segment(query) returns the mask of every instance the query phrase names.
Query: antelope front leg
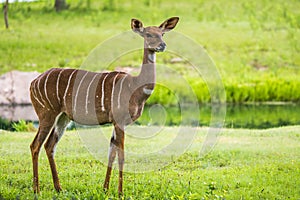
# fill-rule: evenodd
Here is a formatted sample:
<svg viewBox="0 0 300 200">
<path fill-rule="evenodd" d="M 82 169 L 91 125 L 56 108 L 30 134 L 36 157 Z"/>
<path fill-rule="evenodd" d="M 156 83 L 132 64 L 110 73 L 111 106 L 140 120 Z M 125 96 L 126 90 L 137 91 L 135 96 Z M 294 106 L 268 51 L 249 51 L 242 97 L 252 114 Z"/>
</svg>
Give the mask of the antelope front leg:
<svg viewBox="0 0 300 200">
<path fill-rule="evenodd" d="M 115 159 L 116 155 L 117 152 L 118 154 L 119 174 L 119 181 L 118 190 L 119 196 L 121 196 L 123 191 L 122 184 L 123 186 L 123 177 L 124 157 L 124 133 L 123 129 L 122 129 L 117 126 L 115 126 L 113 134 L 111 140 L 109 152 L 109 158 L 106 176 L 104 184 L 104 190 L 108 191 L 110 178 L 111 177 L 112 165 Z"/>
<path fill-rule="evenodd" d="M 123 176 L 124 160 L 124 137 L 122 141 L 122 142 L 119 148 L 118 149 L 118 156 L 119 172 L 119 180 L 118 191 L 120 197 L 123 193 Z"/>
<path fill-rule="evenodd" d="M 118 159 L 119 169 L 119 177 L 118 192 L 120 198 L 123 194 L 123 177 L 124 159 L 124 126 L 115 125 L 115 139 L 117 146 Z"/>
<path fill-rule="evenodd" d="M 107 169 L 106 176 L 104 183 L 104 188 L 105 192 L 107 192 L 109 188 L 110 177 L 111 177 L 112 166 L 116 156 L 116 146 L 112 143 L 113 139 L 112 137 L 110 144 L 109 154 L 108 163 Z"/>
</svg>

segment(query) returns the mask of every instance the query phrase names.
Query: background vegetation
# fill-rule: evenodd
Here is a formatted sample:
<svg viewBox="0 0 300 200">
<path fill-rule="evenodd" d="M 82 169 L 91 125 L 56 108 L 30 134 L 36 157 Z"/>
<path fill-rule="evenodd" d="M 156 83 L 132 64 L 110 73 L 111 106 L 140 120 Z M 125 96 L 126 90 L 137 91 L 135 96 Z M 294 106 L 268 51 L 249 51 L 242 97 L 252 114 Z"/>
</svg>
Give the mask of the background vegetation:
<svg viewBox="0 0 300 200">
<path fill-rule="evenodd" d="M 181 156 L 165 167 L 148 173 L 125 173 L 124 186 L 125 199 L 262 199 L 299 199 L 300 195 L 299 185 L 300 177 L 299 168 L 300 134 L 300 127 L 296 126 L 265 130 L 223 130 L 223 134 L 219 138 L 218 144 L 210 154 L 203 158 L 198 157 L 207 129 L 205 128 L 200 129 L 190 148 Z M 83 144 L 78 134 L 67 131 L 57 148 L 56 159 L 62 186 L 64 190 L 60 194 L 56 193 L 53 187 L 51 174 L 46 154 L 42 148 L 40 159 L 40 174 L 41 192 L 38 199 L 117 199 L 117 192 L 118 168 L 115 164 L 109 195 L 104 194 L 102 188 L 106 167 L 92 156 Z M 29 145 L 35 133 L 12 133 L 0 131 L 0 199 L 33 199 L 32 186 L 32 175 Z M 126 149 L 150 148 L 146 145 L 134 143 L 127 140 Z M 159 135 L 174 134 L 174 128 L 169 127 L 163 130 Z M 111 134 L 111 128 L 101 129 L 108 138 Z M 167 141 L 169 137 L 163 137 L 157 146 Z M 153 162 L 160 162 L 159 157 Z"/>
<path fill-rule="evenodd" d="M 54 1 L 48 0 L 32 3 L 15 3 L 9 5 L 9 15 L 10 29 L 5 31 L 4 20 L 0 20 L 0 74 L 13 70 L 31 71 L 35 70 L 42 72 L 51 67 L 79 67 L 90 51 L 100 43 L 114 35 L 130 29 L 130 18 L 139 18 L 147 25 L 158 24 L 170 16 L 180 16 L 180 22 L 176 30 L 203 45 L 216 64 L 226 89 L 227 102 L 236 102 L 289 101 L 300 102 L 300 59 L 299 55 L 300 47 L 300 2 L 296 0 L 252 1 L 250 2 L 246 0 L 236 1 L 215 0 L 211 1 L 196 0 L 186 1 L 164 1 L 156 0 L 134 1 L 116 0 L 97 1 L 89 0 L 67 1 L 69 8 L 61 12 L 55 12 L 53 7 Z M 205 81 L 191 74 L 189 63 L 183 63 L 171 64 L 171 59 L 178 56 L 170 53 L 159 54 L 157 61 L 170 66 L 187 79 L 194 88 L 199 102 L 210 102 L 210 97 Z M 112 63 L 111 68 L 122 67 L 140 68 L 142 52 L 136 52 L 119 62 Z M 158 88 L 157 92 L 149 102 L 154 103 L 173 102 L 165 90 Z M 185 88 L 178 84 L 178 93 L 184 92 Z M 193 97 L 187 96 L 191 102 Z"/>
<path fill-rule="evenodd" d="M 279 101 L 300 102 L 300 56 L 300 2 L 296 0 L 251 1 L 215 0 L 208 1 L 202 0 L 179 1 L 163 0 L 135 0 L 131 1 L 119 0 L 81 0 L 67 1 L 68 9 L 58 12 L 54 10 L 54 0 L 46 0 L 38 2 L 10 4 L 8 13 L 10 28 L 5 30 L 4 20 L 0 20 L 0 75 L 12 70 L 35 71 L 42 72 L 52 67 L 64 67 L 79 68 L 91 50 L 106 39 L 130 29 L 130 18 L 139 18 L 147 25 L 158 24 L 170 16 L 180 16 L 180 22 L 176 30 L 202 45 L 215 62 L 223 81 L 226 91 L 228 103 Z M 189 128 L 199 131 L 192 145 L 186 152 L 167 166 L 148 173 L 126 173 L 124 183 L 125 199 L 299 199 L 300 162 L 300 126 L 263 130 L 225 129 L 219 137 L 219 141 L 214 150 L 203 158 L 199 158 L 199 152 L 207 132 L 206 128 Z M 0 199 L 117 199 L 117 165 L 114 170 L 109 194 L 104 194 L 102 188 L 106 167 L 92 156 L 74 131 L 67 131 L 57 149 L 56 158 L 63 191 L 60 195 L 53 190 L 50 170 L 45 152 L 41 150 L 40 163 L 40 172 L 41 194 L 36 197 L 32 192 L 32 172 L 29 145 L 34 136 L 32 124 L 21 120 L 11 125 L 5 123 L 13 129 L 27 132 L 8 132 L 0 130 Z M 291 121 L 299 123 L 299 106 L 290 104 L 294 114 L 272 107 L 262 110 L 249 111 L 252 105 L 246 106 L 234 111 L 227 107 L 226 126 L 231 127 L 240 127 L 238 121 L 248 121 L 249 126 L 258 128 L 267 127 L 275 115 L 281 115 L 283 120 L 277 123 L 285 125 Z M 180 118 L 175 114 L 180 112 L 175 94 L 180 94 L 186 102 L 195 101 L 194 97 L 187 94 L 184 86 L 166 76 L 162 81 L 177 88 L 173 91 L 159 84 L 148 104 L 162 103 L 171 110 L 166 119 L 170 125 L 180 125 Z M 210 102 L 210 95 L 206 82 L 193 73 L 192 68 L 188 62 L 173 63 L 172 59 L 180 56 L 168 52 L 157 55 L 158 64 L 168 66 L 185 78 L 192 87 L 198 101 L 202 103 Z M 110 69 L 122 67 L 139 68 L 142 60 L 142 51 L 137 51 L 125 56 L 111 64 Z M 202 110 L 211 110 L 210 106 L 200 109 L 201 125 L 207 125 L 210 121 L 210 111 L 202 113 Z M 126 141 L 126 148 L 142 149 L 149 146 Z M 141 124 L 149 123 L 148 109 L 152 108 L 146 107 L 145 114 L 139 119 Z M 174 127 L 169 127 L 159 134 L 174 134 Z M 111 127 L 103 127 L 104 135 L 111 136 Z M 161 125 L 152 120 L 150 126 Z M 235 121 L 235 126 L 230 121 Z"/>
</svg>

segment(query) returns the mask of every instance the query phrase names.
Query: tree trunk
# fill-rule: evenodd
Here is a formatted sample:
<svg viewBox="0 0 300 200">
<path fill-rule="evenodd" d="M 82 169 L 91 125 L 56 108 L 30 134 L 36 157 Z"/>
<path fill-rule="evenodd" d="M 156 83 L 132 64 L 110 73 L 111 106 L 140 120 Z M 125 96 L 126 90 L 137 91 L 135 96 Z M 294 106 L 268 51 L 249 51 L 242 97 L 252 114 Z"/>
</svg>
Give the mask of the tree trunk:
<svg viewBox="0 0 300 200">
<path fill-rule="evenodd" d="M 4 18 L 6 29 L 10 28 L 9 27 L 8 18 L 8 10 L 9 0 L 6 0 L 6 2 L 4 6 Z"/>
<path fill-rule="evenodd" d="M 68 8 L 68 5 L 66 4 L 66 0 L 55 0 L 55 5 L 54 6 L 56 11 L 59 12 L 60 11 Z"/>
</svg>

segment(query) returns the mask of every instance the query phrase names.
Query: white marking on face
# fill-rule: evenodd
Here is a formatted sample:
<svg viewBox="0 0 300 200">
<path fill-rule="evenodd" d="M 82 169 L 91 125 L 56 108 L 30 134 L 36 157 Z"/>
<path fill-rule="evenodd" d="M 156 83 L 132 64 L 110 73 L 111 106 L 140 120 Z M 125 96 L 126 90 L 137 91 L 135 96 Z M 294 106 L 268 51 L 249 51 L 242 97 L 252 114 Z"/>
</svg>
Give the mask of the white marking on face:
<svg viewBox="0 0 300 200">
<path fill-rule="evenodd" d="M 143 91 L 146 95 L 150 95 L 154 92 L 152 91 L 154 90 L 148 89 L 144 87 L 143 90 Z"/>
<path fill-rule="evenodd" d="M 155 63 L 156 61 L 156 54 L 154 53 L 149 53 L 148 56 L 148 61 L 152 62 L 150 63 Z"/>
<path fill-rule="evenodd" d="M 52 108 L 53 110 L 54 108 L 54 107 L 51 102 L 49 98 L 48 99 L 47 89 L 46 85 L 47 87 L 47 82 L 50 75 L 54 70 L 53 68 L 47 75 L 44 83 L 44 88 L 45 96 L 48 102 Z"/>
<path fill-rule="evenodd" d="M 119 73 L 117 73 L 114 78 L 113 81 L 112 89 L 111 96 L 111 110 L 113 107 L 113 103 L 114 91 L 116 79 L 118 77 Z"/>
<path fill-rule="evenodd" d="M 56 85 L 56 94 L 58 101 L 59 102 L 60 102 L 59 91 L 59 83 L 61 75 L 64 70 L 65 69 L 62 69 L 59 74 L 58 77 Z"/>
<path fill-rule="evenodd" d="M 86 96 L 86 101 L 85 106 L 86 114 L 88 114 L 88 99 L 90 87 L 92 83 L 96 77 L 96 76 L 100 74 L 95 74 L 88 86 Z"/>
<path fill-rule="evenodd" d="M 77 70 L 74 70 L 69 77 L 66 89 L 63 97 L 64 103 L 65 107 L 66 105 L 66 98 L 69 87 L 72 77 Z"/>
<path fill-rule="evenodd" d="M 123 83 L 126 78 L 128 75 L 129 74 L 125 75 L 121 81 L 120 86 L 119 92 L 118 95 L 118 108 L 120 108 L 120 102 L 121 94 L 123 86 Z"/>
<path fill-rule="evenodd" d="M 77 99 L 80 87 L 84 79 L 88 73 L 87 71 L 81 79 L 77 88 L 77 89 L 74 99 L 75 97 L 74 104 L 74 109 L 73 107 L 74 113 L 76 113 L 76 109 Z"/>
<path fill-rule="evenodd" d="M 109 74 L 108 72 L 103 79 L 102 84 L 102 89 L 101 93 L 102 91 L 101 100 L 101 107 L 102 111 L 105 111 L 104 102 L 104 97 L 105 93 L 104 88 L 105 81 L 107 77 Z"/>
</svg>

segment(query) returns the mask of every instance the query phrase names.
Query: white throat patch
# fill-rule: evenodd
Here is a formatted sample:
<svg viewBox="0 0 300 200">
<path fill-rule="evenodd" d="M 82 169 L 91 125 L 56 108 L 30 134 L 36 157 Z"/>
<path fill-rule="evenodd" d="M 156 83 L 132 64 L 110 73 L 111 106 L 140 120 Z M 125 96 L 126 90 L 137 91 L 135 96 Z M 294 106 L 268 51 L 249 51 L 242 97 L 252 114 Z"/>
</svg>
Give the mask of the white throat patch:
<svg viewBox="0 0 300 200">
<path fill-rule="evenodd" d="M 156 54 L 154 53 L 149 53 L 148 56 L 148 60 L 153 63 L 157 62 L 156 61 Z"/>
</svg>

